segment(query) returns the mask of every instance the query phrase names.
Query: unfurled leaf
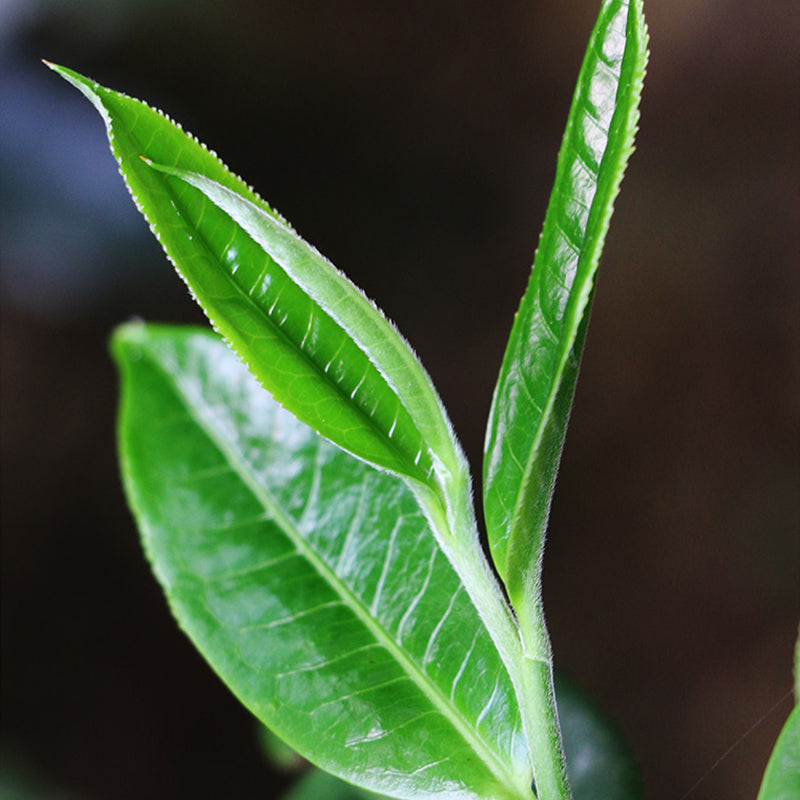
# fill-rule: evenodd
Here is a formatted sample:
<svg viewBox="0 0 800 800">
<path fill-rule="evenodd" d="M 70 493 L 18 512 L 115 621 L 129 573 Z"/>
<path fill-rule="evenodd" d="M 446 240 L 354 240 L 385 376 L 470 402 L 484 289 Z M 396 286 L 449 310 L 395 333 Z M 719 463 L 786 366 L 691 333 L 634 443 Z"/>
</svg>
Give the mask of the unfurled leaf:
<svg viewBox="0 0 800 800">
<path fill-rule="evenodd" d="M 383 800 L 386 796 L 370 792 L 342 781 L 334 776 L 319 770 L 311 770 L 298 781 L 286 794 L 282 795 L 281 800 Z"/>
<path fill-rule="evenodd" d="M 269 727 L 259 723 L 257 730 L 261 751 L 269 763 L 275 768 L 286 773 L 293 773 L 300 772 L 307 764 L 300 754 L 281 739 Z"/>
<path fill-rule="evenodd" d="M 463 585 L 440 548 L 413 494 L 402 479 L 372 468 L 326 441 L 277 405 L 225 345 L 209 332 L 132 324 L 117 331 L 112 347 L 123 376 L 119 434 L 125 484 L 149 558 L 180 624 L 222 679 L 255 715 L 308 760 L 360 786 L 399 797 L 496 799 L 530 798 L 530 772 L 519 712 L 508 674 Z"/>
<path fill-rule="evenodd" d="M 545 529 L 573 393 L 598 263 L 620 181 L 632 148 L 647 51 L 641 0 L 605 0 L 581 70 L 557 165 L 555 183 L 530 280 L 516 317 L 496 387 L 487 432 L 484 463 L 484 504 L 491 554 L 518 615 L 530 654 L 548 658 L 547 638 L 540 629 L 540 571 Z"/>
<path fill-rule="evenodd" d="M 767 766 L 757 800 L 796 800 L 800 795 L 800 705 L 795 705 L 782 729 Z"/>
<path fill-rule="evenodd" d="M 641 774 L 635 759 L 617 729 L 586 695 L 561 674 L 556 673 L 555 687 L 560 723 L 562 728 L 571 788 L 575 800 L 642 800 L 643 795 Z M 378 800 L 380 796 L 347 784 L 332 776 L 312 769 L 284 796 L 283 800 Z"/>
<path fill-rule="evenodd" d="M 455 476 L 463 483 L 464 461 L 438 397 L 424 369 L 396 330 L 364 295 L 204 147 L 161 114 L 141 102 L 108 89 L 68 69 L 50 65 L 91 100 L 105 120 L 112 149 L 131 193 L 173 263 L 216 328 L 225 336 L 259 380 L 281 404 L 320 433 L 362 459 L 440 490 Z"/>
</svg>

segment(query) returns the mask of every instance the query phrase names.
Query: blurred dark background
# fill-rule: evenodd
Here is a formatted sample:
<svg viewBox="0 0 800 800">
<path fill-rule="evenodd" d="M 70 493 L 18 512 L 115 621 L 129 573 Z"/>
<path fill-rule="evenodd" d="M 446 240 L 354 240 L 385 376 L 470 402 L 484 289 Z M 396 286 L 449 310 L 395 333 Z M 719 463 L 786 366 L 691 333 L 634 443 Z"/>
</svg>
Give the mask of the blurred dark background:
<svg viewBox="0 0 800 800">
<path fill-rule="evenodd" d="M 114 452 L 116 377 L 105 346 L 112 326 L 133 316 L 174 322 L 202 320 L 130 202 L 107 148 L 102 122 L 87 101 L 38 62 L 45 56 L 163 108 L 219 153 L 388 312 L 430 370 L 478 473 L 485 420 L 503 347 L 537 242 L 573 85 L 599 0 L 259 2 L 255 0 L 5 0 L 0 3 L 0 178 L 2 238 L 2 758 L 5 768 L 28 773 L 41 798 L 269 798 L 280 783 L 259 753 L 254 724 L 178 632 L 141 553 L 121 492 Z M 779 0 L 646 0 L 652 50 L 638 143 L 608 238 L 578 392 L 553 511 L 545 572 L 546 605 L 557 660 L 618 722 L 642 760 L 648 798 L 679 800 L 743 733 L 785 698 L 697 788 L 689 798 L 753 799 L 774 739 L 790 708 L 792 653 L 800 610 L 800 109 L 798 105 L 800 20 L 795 4 Z"/>
</svg>

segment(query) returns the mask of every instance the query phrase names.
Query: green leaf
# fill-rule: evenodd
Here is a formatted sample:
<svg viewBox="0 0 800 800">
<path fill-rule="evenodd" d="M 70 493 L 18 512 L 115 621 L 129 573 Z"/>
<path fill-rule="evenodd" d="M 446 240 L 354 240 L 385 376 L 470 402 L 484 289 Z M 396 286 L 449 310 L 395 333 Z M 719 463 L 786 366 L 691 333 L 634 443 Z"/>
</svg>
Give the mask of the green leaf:
<svg viewBox="0 0 800 800">
<path fill-rule="evenodd" d="M 794 694 L 796 702 L 800 702 L 800 628 L 798 632 L 798 637 L 795 644 L 794 657 Z"/>
<path fill-rule="evenodd" d="M 762 783 L 757 800 L 796 800 L 800 795 L 800 706 L 796 705 L 791 712 L 779 736 L 765 771 Z"/>
<path fill-rule="evenodd" d="M 557 671 L 555 679 L 555 689 L 559 715 L 563 736 L 568 776 L 575 800 L 640 800 L 643 796 L 641 775 L 636 761 L 617 729 L 586 695 Z"/>
<path fill-rule="evenodd" d="M 563 733 L 569 778 L 575 800 L 642 800 L 643 794 L 641 774 L 636 760 L 616 727 L 587 696 L 562 674 L 557 672 L 555 682 L 558 710 Z M 354 787 L 324 772 L 313 769 L 301 778 L 282 800 L 373 800 L 379 796 Z"/>
<path fill-rule="evenodd" d="M 333 446 L 279 407 L 217 336 L 199 331 L 133 324 L 119 329 L 112 343 L 123 381 L 119 431 L 125 485 L 149 558 L 181 626 L 238 698 L 285 742 L 315 764 L 365 788 L 399 797 L 530 798 L 530 772 L 518 709 L 509 676 L 464 587 L 437 543 L 413 493 L 400 478 L 373 468 Z"/>
<path fill-rule="evenodd" d="M 91 100 L 105 120 L 113 153 L 133 197 L 166 252 L 208 316 L 275 399 L 324 436 L 364 460 L 427 485 L 441 488 L 455 477 L 463 484 L 467 470 L 444 410 L 427 374 L 405 341 L 363 293 L 291 229 L 271 208 L 199 143 L 163 115 L 139 101 L 103 87 L 67 68 L 49 65 Z"/>
<path fill-rule="evenodd" d="M 571 108 L 557 166 L 555 182 L 530 280 L 513 325 L 494 395 L 486 439 L 484 463 L 484 504 L 491 554 L 517 612 L 530 656 L 549 659 L 549 650 L 540 615 L 540 574 L 546 524 L 573 393 L 599 258 L 623 172 L 632 149 L 648 45 L 641 0 L 605 0 L 590 40 Z"/>
<path fill-rule="evenodd" d="M 261 751 L 271 765 L 275 768 L 287 773 L 300 772 L 308 763 L 292 748 L 276 735 L 274 731 L 262 724 L 257 724 L 257 733 Z"/>
<path fill-rule="evenodd" d="M 381 800 L 386 796 L 370 792 L 342 781 L 334 776 L 319 770 L 312 769 L 295 784 L 290 791 L 282 796 L 282 800 Z"/>
</svg>

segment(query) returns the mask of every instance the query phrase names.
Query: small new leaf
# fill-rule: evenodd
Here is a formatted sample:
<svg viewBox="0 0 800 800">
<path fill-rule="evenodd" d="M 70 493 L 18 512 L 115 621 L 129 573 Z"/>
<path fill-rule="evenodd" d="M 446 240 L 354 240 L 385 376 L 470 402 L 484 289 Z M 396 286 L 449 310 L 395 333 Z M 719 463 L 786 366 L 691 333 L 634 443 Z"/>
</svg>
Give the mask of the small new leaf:
<svg viewBox="0 0 800 800">
<path fill-rule="evenodd" d="M 632 149 L 647 54 L 647 38 L 641 0 L 605 0 L 594 29 L 580 73 L 556 169 L 555 182 L 529 284 L 514 323 L 496 387 L 486 437 L 484 463 L 484 506 L 491 554 L 518 615 L 529 655 L 549 659 L 549 649 L 542 625 L 539 589 L 545 530 L 575 384 L 599 258 L 624 169 Z"/>
</svg>

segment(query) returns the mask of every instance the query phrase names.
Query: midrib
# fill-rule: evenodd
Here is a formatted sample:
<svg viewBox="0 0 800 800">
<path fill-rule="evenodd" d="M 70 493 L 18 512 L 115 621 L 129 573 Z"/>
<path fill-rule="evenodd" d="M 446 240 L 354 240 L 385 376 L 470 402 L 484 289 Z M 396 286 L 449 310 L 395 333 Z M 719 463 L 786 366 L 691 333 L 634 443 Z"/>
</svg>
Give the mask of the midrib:
<svg viewBox="0 0 800 800">
<path fill-rule="evenodd" d="M 269 491 L 261 485 L 246 458 L 226 441 L 213 424 L 213 415 L 203 397 L 177 381 L 160 363 L 155 362 L 184 403 L 186 409 L 260 504 L 324 580 L 328 584 L 375 638 L 397 661 L 412 681 L 450 723 L 481 759 L 504 788 L 513 792 L 517 783 L 497 754 L 479 737 L 471 724 L 449 700 L 439 687 L 406 653 L 383 626 L 373 617 L 363 603 L 319 555 L 315 553 L 291 519 L 283 510 Z M 526 793 L 517 795 L 527 800 L 531 796 Z"/>
</svg>

